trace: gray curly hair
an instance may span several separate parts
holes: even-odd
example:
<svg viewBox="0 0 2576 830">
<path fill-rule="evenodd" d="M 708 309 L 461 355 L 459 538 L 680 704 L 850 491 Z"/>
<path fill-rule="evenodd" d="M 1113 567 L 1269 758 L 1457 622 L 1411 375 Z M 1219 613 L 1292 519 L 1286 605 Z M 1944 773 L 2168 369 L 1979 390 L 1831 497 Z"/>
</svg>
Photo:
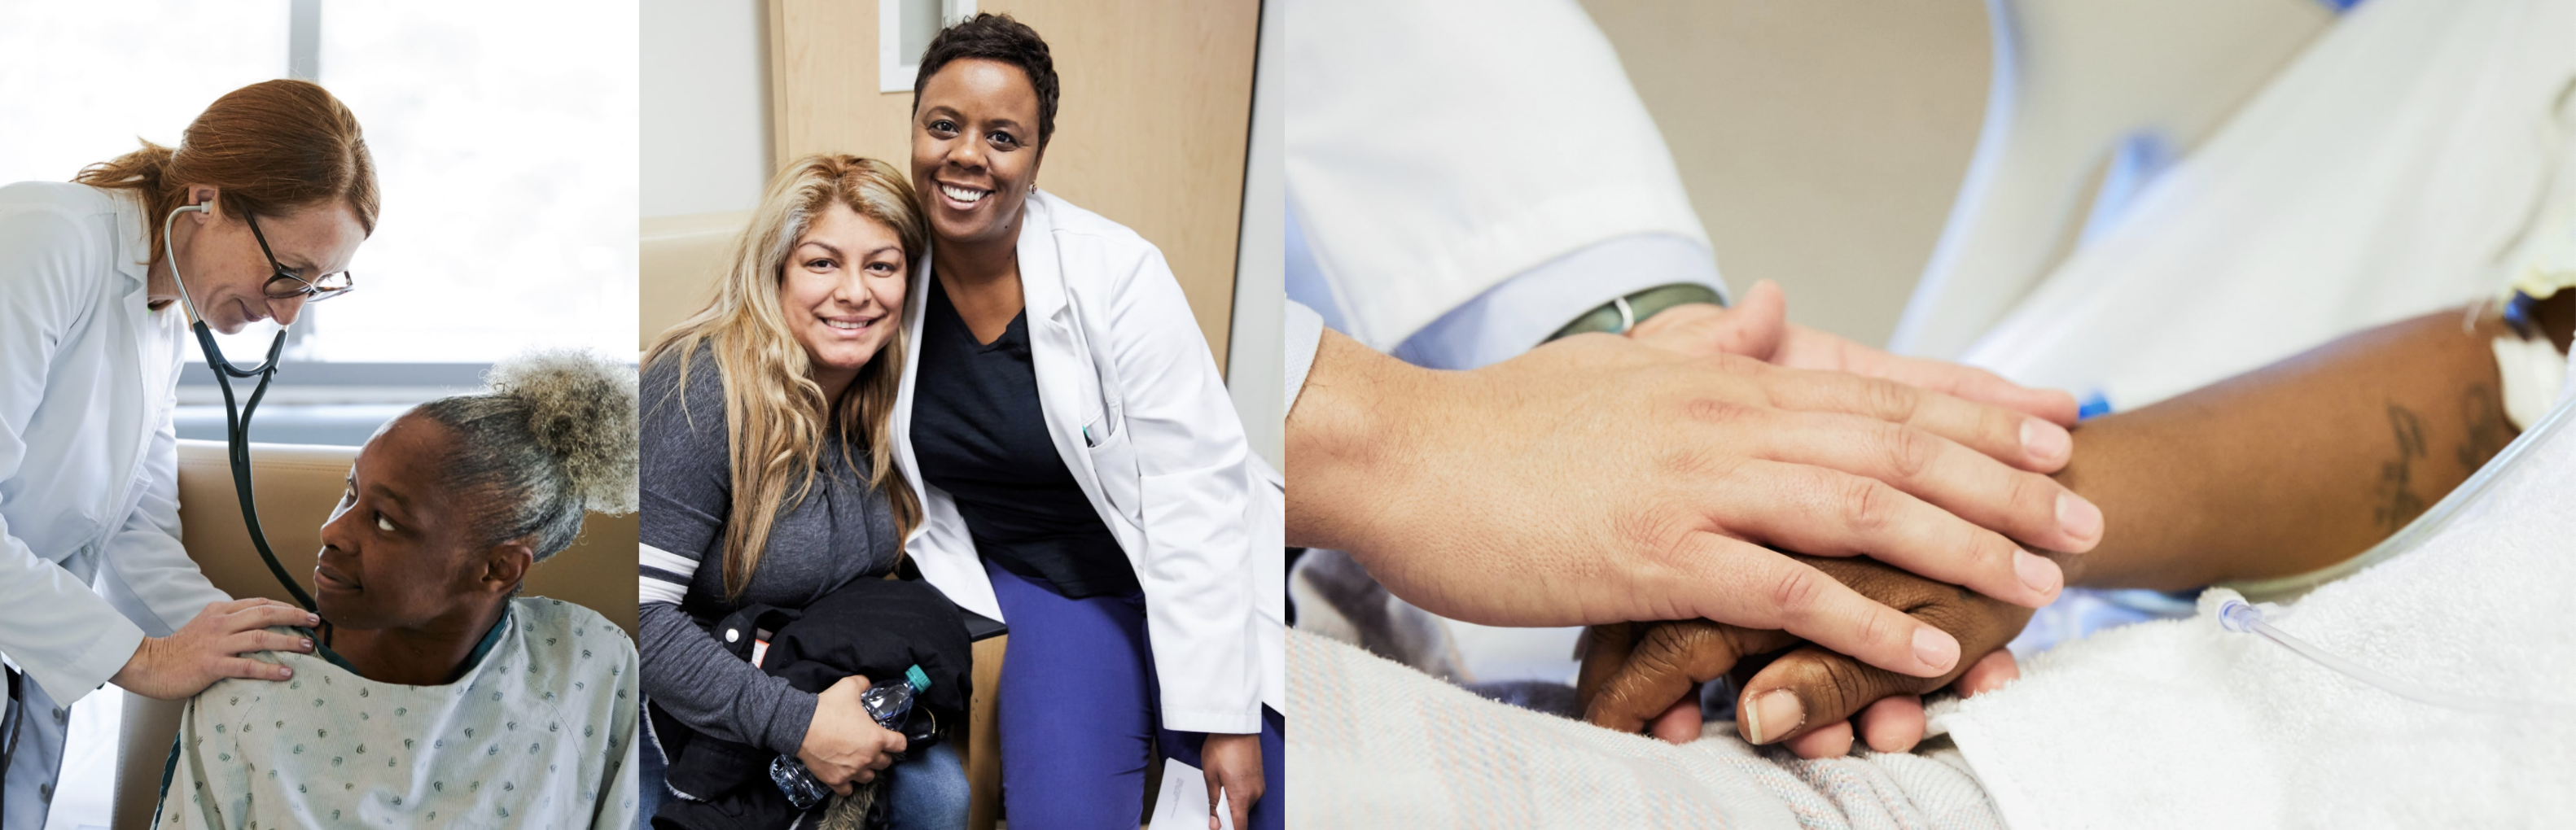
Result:
<svg viewBox="0 0 2576 830">
<path fill-rule="evenodd" d="M 529 353 L 495 364 L 485 377 L 489 391 L 432 400 L 410 413 L 448 427 L 459 439 L 441 471 L 445 485 L 472 503 L 494 506 L 483 512 L 472 534 L 486 545 L 531 537 L 535 561 L 542 561 L 569 546 L 578 535 L 586 512 L 629 513 L 637 506 L 638 395 L 636 369 L 586 352 L 566 350 Z"/>
</svg>

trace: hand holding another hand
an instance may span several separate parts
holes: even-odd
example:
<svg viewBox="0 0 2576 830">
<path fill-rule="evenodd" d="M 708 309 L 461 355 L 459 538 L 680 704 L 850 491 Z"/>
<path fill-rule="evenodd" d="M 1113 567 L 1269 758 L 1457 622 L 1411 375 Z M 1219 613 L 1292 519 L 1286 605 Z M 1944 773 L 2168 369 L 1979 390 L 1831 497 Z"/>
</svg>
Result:
<svg viewBox="0 0 2576 830">
<path fill-rule="evenodd" d="M 1905 751 L 1920 740 L 1925 726 L 1919 695 L 1950 686 L 1966 696 L 1994 689 L 2019 676 L 2016 664 L 2002 646 L 2018 634 L 2033 612 L 1867 560 L 1796 557 L 1858 592 L 1954 635 L 1967 653 L 1985 657 L 1934 677 L 1909 676 L 1879 669 L 1776 630 L 1759 630 L 1699 620 L 1594 626 L 1587 634 L 1577 695 L 1590 723 L 1629 733 L 1648 728 L 1659 738 L 1682 743 L 1699 737 L 1698 684 L 1732 676 L 1738 680 L 1738 731 L 1754 744 L 1783 742 L 1802 758 L 1839 756 L 1852 747 L 1856 715 L 1861 738 L 1878 751 Z M 1756 658 L 1779 654 L 1763 666 Z"/>
<path fill-rule="evenodd" d="M 1604 334 L 1570 337 L 1470 373 L 1408 368 L 1330 334 L 1291 421 L 1289 508 L 1292 543 L 1346 549 L 1392 592 L 1434 613 L 1484 624 L 1536 626 L 1700 617 L 1789 632 L 1880 667 L 1922 677 L 1950 673 L 1961 655 L 1953 639 L 1764 546 L 1835 556 L 1866 556 L 2032 608 L 2052 600 L 2063 582 L 2055 564 L 2025 552 L 2017 540 L 2054 550 L 2088 550 L 2100 533 L 2099 512 L 2043 474 L 2064 464 L 2071 443 L 2063 427 L 2026 414 L 1852 374 L 1786 369 L 1732 354 L 1694 358 Z M 1330 372 L 1339 351 L 1365 371 Z"/>
</svg>

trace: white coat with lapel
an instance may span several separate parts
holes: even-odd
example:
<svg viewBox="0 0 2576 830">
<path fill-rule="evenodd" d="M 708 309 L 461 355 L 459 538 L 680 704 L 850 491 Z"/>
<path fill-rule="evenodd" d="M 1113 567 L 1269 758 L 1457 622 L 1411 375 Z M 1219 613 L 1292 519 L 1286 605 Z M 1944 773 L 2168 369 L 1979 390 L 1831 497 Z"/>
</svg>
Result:
<svg viewBox="0 0 2576 830">
<path fill-rule="evenodd" d="M 1272 474 L 1252 453 L 1194 316 L 1160 251 L 1127 228 L 1040 191 L 1028 199 L 1016 251 L 1040 406 L 1058 454 L 1127 556 L 1141 584 L 1166 729 L 1219 733 L 1257 733 L 1263 703 L 1285 713 L 1281 580 L 1263 578 L 1259 569 L 1281 567 L 1281 499 Z M 1003 617 L 962 518 L 949 494 L 924 485 L 909 439 L 931 266 L 924 255 L 907 296 L 904 318 L 910 348 L 892 425 L 900 468 L 925 505 L 925 520 L 906 545 L 925 577 L 963 607 L 999 620 Z"/>
<path fill-rule="evenodd" d="M 147 308 L 147 220 L 139 203 L 125 194 L 72 183 L 24 182 L 0 187 L 0 649 L 59 703 L 72 703 L 120 671 L 144 636 L 168 636 L 211 602 L 229 599 L 204 577 L 179 543 L 174 387 L 187 348 L 178 308 Z"/>
</svg>

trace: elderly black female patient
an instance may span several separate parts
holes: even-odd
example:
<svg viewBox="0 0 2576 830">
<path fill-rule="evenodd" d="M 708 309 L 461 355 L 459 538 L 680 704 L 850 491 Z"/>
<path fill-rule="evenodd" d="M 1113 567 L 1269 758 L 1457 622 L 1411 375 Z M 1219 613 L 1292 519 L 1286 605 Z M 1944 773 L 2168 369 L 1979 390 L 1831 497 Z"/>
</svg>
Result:
<svg viewBox="0 0 2576 830">
<path fill-rule="evenodd" d="M 629 827 L 635 814 L 636 650 L 620 629 L 587 607 L 518 593 L 530 568 L 572 544 L 588 511 L 629 512 L 636 502 L 636 393 L 634 369 L 583 354 L 554 352 L 496 364 L 488 391 L 425 403 L 385 425 L 356 457 L 345 494 L 326 525 L 314 579 L 322 627 L 294 632 L 315 642 L 314 655 L 272 651 L 255 656 L 295 669 L 289 683 L 220 682 L 187 704 L 155 825 L 160 827 L 413 826 Z"/>
</svg>

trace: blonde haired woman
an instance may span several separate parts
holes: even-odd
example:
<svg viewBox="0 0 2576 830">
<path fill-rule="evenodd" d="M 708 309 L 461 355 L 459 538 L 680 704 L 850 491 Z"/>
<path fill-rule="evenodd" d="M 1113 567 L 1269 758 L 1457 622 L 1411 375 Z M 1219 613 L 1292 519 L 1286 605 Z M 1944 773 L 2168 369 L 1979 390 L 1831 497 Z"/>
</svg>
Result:
<svg viewBox="0 0 2576 830">
<path fill-rule="evenodd" d="M 905 357 L 898 324 L 910 267 L 924 252 L 927 236 L 910 187 L 892 166 L 873 160 L 825 154 L 796 161 L 776 176 L 734 250 L 710 306 L 661 336 L 647 357 L 642 383 L 640 602 L 644 692 L 656 710 L 699 733 L 796 757 L 820 780 L 838 789 L 873 780 L 906 745 L 903 736 L 870 722 L 857 702 L 866 681 L 850 677 L 818 694 L 803 693 L 728 652 L 712 628 L 734 610 L 753 604 L 802 609 L 854 580 L 880 577 L 895 569 L 907 534 L 920 522 L 920 502 L 894 468 L 888 423 Z M 942 744 L 917 753 L 890 774 L 885 794 L 895 827 L 957 827 L 965 824 L 966 784 L 954 750 Z M 655 752 L 647 751 L 648 798 L 663 791 Z"/>
</svg>

